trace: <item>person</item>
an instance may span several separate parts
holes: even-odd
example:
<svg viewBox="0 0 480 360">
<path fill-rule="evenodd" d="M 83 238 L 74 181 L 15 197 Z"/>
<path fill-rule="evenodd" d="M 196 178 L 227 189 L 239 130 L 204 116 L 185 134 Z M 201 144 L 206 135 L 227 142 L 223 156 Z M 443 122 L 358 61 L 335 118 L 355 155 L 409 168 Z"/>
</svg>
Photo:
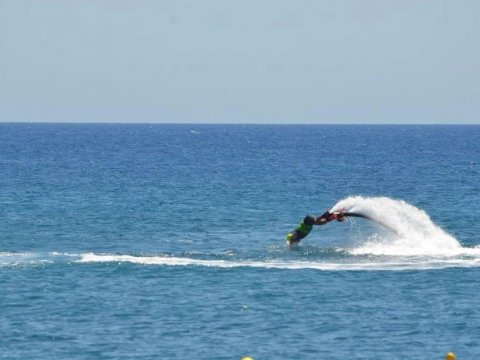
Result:
<svg viewBox="0 0 480 360">
<path fill-rule="evenodd" d="M 311 215 L 307 215 L 300 224 L 300 225 L 287 235 L 287 241 L 291 244 L 297 244 L 310 233 L 314 225 L 324 225 L 329 222 L 335 220 L 343 222 L 346 218 L 343 212 L 334 212 L 326 211 L 325 213 L 317 217 Z"/>
</svg>

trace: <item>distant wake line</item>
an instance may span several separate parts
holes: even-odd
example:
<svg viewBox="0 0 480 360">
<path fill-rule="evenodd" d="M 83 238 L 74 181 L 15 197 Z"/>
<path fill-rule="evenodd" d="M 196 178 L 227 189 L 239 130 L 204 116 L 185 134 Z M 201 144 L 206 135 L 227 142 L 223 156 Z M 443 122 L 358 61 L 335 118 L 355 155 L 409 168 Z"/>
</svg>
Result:
<svg viewBox="0 0 480 360">
<path fill-rule="evenodd" d="M 179 257 L 162 255 L 142 256 L 115 254 L 97 254 L 93 253 L 77 254 L 66 254 L 52 253 L 46 254 L 24 253 L 0 253 L 0 268 L 24 267 L 43 266 L 58 264 L 98 264 L 105 263 L 121 265 L 126 264 L 132 264 L 149 266 L 198 267 L 223 268 L 232 268 L 280 269 L 293 270 L 310 269 L 326 271 L 341 271 L 370 270 L 375 271 L 388 270 L 392 271 L 407 270 L 418 270 L 439 269 L 455 267 L 480 267 L 480 248 L 464 248 L 465 252 L 454 257 L 433 258 L 429 257 L 366 257 L 347 254 L 336 260 L 319 258 L 311 261 L 287 260 L 216 260 L 208 260 L 185 257 Z"/>
</svg>

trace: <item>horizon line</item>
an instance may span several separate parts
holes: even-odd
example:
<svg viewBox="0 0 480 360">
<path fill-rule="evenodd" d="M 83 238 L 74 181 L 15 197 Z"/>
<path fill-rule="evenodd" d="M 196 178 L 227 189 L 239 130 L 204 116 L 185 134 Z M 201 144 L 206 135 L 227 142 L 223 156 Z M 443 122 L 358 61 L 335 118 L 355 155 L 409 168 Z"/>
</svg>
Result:
<svg viewBox="0 0 480 360">
<path fill-rule="evenodd" d="M 254 125 L 263 126 L 479 126 L 480 123 L 431 123 L 427 122 L 423 123 L 371 123 L 367 122 L 363 123 L 289 123 L 246 122 L 236 122 L 232 123 L 224 122 L 147 122 L 111 121 L 75 121 L 71 122 L 63 121 L 0 121 L 0 125 L 5 124 L 37 124 L 80 125 L 186 125 L 190 126 L 199 125 L 216 125 L 229 126 L 227 125 L 238 126 Z"/>
</svg>

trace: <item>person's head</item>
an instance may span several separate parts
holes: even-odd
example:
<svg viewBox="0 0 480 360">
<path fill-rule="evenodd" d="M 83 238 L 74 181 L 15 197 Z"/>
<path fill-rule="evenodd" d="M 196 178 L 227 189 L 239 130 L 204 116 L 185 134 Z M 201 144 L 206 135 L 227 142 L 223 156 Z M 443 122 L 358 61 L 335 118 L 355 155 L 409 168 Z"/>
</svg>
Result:
<svg viewBox="0 0 480 360">
<path fill-rule="evenodd" d="M 303 223 L 305 223 L 307 225 L 313 225 L 315 222 L 315 218 L 313 216 L 309 215 L 308 215 L 304 218 Z"/>
</svg>

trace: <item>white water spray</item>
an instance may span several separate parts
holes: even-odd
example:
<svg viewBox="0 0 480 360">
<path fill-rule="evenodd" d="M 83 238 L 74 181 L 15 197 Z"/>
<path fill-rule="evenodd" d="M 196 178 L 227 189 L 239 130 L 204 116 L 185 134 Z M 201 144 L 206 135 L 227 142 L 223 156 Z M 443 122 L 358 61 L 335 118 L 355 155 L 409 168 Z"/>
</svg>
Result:
<svg viewBox="0 0 480 360">
<path fill-rule="evenodd" d="M 336 211 L 356 212 L 367 216 L 384 227 L 391 230 L 391 234 L 384 236 L 375 236 L 370 238 L 361 247 L 351 250 L 353 254 L 395 255 L 404 256 L 415 256 L 419 255 L 430 256 L 455 256 L 468 253 L 471 249 L 463 248 L 455 238 L 433 223 L 427 213 L 401 200 L 396 200 L 385 197 L 372 197 L 368 198 L 359 196 L 344 199 L 338 202 L 331 210 Z M 477 248 L 474 253 L 479 253 Z"/>
</svg>

